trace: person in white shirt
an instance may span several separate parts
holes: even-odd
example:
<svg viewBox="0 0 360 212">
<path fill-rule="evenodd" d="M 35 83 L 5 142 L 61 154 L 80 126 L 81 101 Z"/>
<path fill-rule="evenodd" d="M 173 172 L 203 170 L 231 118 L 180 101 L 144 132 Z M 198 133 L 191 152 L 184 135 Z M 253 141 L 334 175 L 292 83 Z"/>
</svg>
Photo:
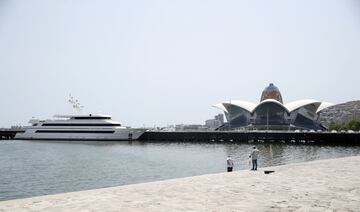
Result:
<svg viewBox="0 0 360 212">
<path fill-rule="evenodd" d="M 227 172 L 232 172 L 234 164 L 232 159 L 229 155 L 227 158 Z"/>
<path fill-rule="evenodd" d="M 250 153 L 249 158 L 251 158 L 252 162 L 252 169 L 250 170 L 257 170 L 257 161 L 259 154 L 259 150 L 255 147 L 257 146 L 253 146 L 253 148 L 251 154 Z"/>
</svg>

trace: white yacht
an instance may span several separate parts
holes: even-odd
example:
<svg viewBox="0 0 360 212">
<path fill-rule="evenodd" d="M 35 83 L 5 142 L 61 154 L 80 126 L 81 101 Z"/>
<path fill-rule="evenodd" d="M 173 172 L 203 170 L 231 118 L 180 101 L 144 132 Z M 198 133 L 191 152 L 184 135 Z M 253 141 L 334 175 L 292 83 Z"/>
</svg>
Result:
<svg viewBox="0 0 360 212">
<path fill-rule="evenodd" d="M 119 122 L 113 121 L 109 115 L 93 114 L 89 114 L 87 115 L 58 115 L 53 119 L 43 120 L 33 119 L 28 122 L 32 125 L 30 126 L 24 127 L 24 132 L 18 133 L 16 134 L 15 139 L 36 140 L 91 140 L 110 141 L 133 140 L 137 140 L 146 130 L 146 129 L 123 127 Z"/>
</svg>

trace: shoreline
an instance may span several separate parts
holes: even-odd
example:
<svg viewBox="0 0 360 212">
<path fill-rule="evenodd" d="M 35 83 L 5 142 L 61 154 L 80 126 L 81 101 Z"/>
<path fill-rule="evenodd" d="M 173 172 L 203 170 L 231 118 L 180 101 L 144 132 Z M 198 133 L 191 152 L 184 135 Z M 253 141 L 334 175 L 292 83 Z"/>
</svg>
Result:
<svg viewBox="0 0 360 212">
<path fill-rule="evenodd" d="M 241 170 L 230 173 L 220 173 L 135 184 L 82 191 L 3 201 L 0 202 L 0 211 L 276 211 L 283 210 L 292 211 L 296 210 L 309 211 L 339 210 L 344 211 L 356 211 L 360 206 L 360 156 L 304 162 L 272 167 L 260 168 L 256 171 Z M 275 173 L 264 174 L 264 170 L 271 170 Z"/>
</svg>

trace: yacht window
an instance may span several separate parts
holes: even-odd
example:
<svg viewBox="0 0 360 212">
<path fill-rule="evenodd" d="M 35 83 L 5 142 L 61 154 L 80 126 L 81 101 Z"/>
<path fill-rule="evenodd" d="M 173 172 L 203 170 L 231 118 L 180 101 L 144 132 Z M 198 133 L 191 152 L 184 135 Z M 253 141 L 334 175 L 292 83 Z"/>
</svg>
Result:
<svg viewBox="0 0 360 212">
<path fill-rule="evenodd" d="M 79 119 L 77 120 L 81 119 L 79 120 L 84 119 L 111 119 L 111 117 L 94 117 L 90 116 L 88 117 L 74 117 L 71 119 Z"/>
<path fill-rule="evenodd" d="M 98 130 L 96 131 L 90 130 L 92 131 L 88 130 L 38 130 L 34 133 L 97 133 L 99 134 L 104 133 L 108 134 L 116 132 L 114 131 L 102 131 Z"/>
<path fill-rule="evenodd" d="M 91 126 L 95 127 L 100 126 L 98 127 L 107 126 L 121 126 L 121 124 L 104 123 L 103 124 L 101 123 L 76 123 L 72 124 L 64 123 L 46 123 L 41 126 Z"/>
</svg>

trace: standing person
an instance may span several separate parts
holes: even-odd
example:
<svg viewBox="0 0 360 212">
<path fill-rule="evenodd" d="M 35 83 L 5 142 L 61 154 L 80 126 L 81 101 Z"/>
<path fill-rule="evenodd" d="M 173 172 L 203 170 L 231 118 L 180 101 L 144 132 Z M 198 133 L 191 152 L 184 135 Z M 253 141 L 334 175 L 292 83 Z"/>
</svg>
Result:
<svg viewBox="0 0 360 212">
<path fill-rule="evenodd" d="M 259 153 L 259 150 L 255 147 L 257 146 L 253 146 L 253 148 L 251 154 L 250 153 L 249 158 L 251 158 L 252 162 L 252 169 L 250 170 L 257 170 L 257 161 Z"/>
<path fill-rule="evenodd" d="M 234 163 L 233 162 L 232 158 L 229 156 L 227 158 L 227 172 L 232 172 Z"/>
</svg>

